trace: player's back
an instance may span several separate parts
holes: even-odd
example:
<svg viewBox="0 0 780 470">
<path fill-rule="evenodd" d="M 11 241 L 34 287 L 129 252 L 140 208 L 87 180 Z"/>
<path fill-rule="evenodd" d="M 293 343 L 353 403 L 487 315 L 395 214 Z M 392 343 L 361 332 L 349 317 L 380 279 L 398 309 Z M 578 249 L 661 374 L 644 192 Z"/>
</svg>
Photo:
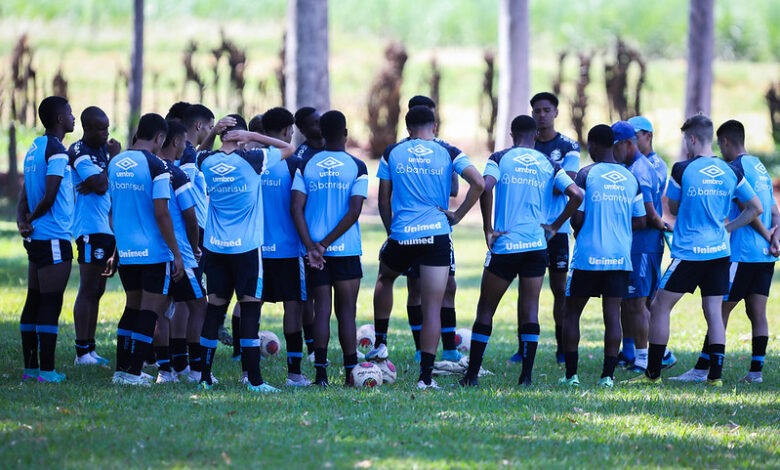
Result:
<svg viewBox="0 0 780 470">
<path fill-rule="evenodd" d="M 608 270 L 617 270 L 628 271 L 632 270 L 630 254 L 632 239 L 632 216 L 644 216 L 644 207 L 641 202 L 637 179 L 621 164 L 601 162 L 593 164 L 580 170 L 575 181 L 584 190 L 584 199 L 580 209 L 584 214 L 583 224 L 577 235 L 572 264 L 574 269 L 599 271 Z"/>
<path fill-rule="evenodd" d="M 301 159 L 296 156 L 292 156 L 263 171 L 261 183 L 263 196 L 264 218 L 264 240 L 262 250 L 264 257 L 273 258 L 292 258 L 301 255 L 302 246 L 290 213 L 290 205 L 292 184 L 295 172 L 300 164 Z"/>
<path fill-rule="evenodd" d="M 32 221 L 33 231 L 30 239 L 43 240 L 57 239 L 70 240 L 74 207 L 73 185 L 71 175 L 71 168 L 66 150 L 60 140 L 52 136 L 44 135 L 36 138 L 25 156 L 24 169 L 25 187 L 28 205 L 28 210 L 32 213 L 45 194 L 47 175 L 54 175 L 62 177 L 58 193 L 53 205 L 47 213 Z"/>
<path fill-rule="evenodd" d="M 663 212 L 663 204 L 662 200 L 663 192 L 663 188 L 659 179 L 659 174 L 649 159 L 637 151 L 632 162 L 628 167 L 629 171 L 635 176 L 639 184 L 643 197 L 643 203 L 651 201 L 655 211 L 661 216 Z M 662 231 L 651 227 L 647 227 L 633 233 L 632 253 L 663 253 L 664 247 L 664 240 Z"/>
<path fill-rule="evenodd" d="M 102 196 L 93 192 L 86 194 L 75 193 L 75 212 L 73 226 L 74 237 L 100 233 L 109 235 L 113 233 L 109 221 L 109 214 L 111 206 L 110 194 L 107 190 Z M 72 145 L 68 151 L 73 171 L 72 178 L 74 187 L 78 186 L 91 176 L 99 174 L 108 167 L 109 157 L 108 151 L 105 145 L 99 148 L 93 148 L 87 145 L 84 141 L 80 140 Z"/>
<path fill-rule="evenodd" d="M 185 172 L 180 168 L 168 162 L 168 169 L 171 175 L 171 192 L 169 202 L 169 210 L 173 225 L 174 231 L 185 268 L 195 268 L 199 265 L 196 260 L 188 237 L 186 223 L 184 218 L 183 211 L 195 206 L 195 198 L 193 194 L 193 186 Z"/>
<path fill-rule="evenodd" d="M 170 176 L 166 163 L 150 152 L 142 150 L 129 150 L 116 155 L 109 163 L 108 169 L 109 187 L 111 195 L 112 218 L 117 247 L 121 264 L 152 264 L 170 261 L 173 257 L 159 229 L 155 216 L 154 199 L 170 199 Z"/>
<path fill-rule="evenodd" d="M 183 170 L 188 177 L 192 185 L 193 194 L 195 198 L 196 215 L 197 215 L 199 226 L 204 229 L 206 224 L 208 200 L 206 193 L 206 187 L 204 175 L 199 169 L 197 165 L 197 152 L 191 143 L 187 141 L 181 158 L 178 162 L 177 166 Z"/>
<path fill-rule="evenodd" d="M 757 157 L 745 154 L 740 156 L 730 164 L 743 174 L 746 181 L 751 186 L 761 202 L 764 211 L 759 217 L 762 223 L 767 229 L 771 229 L 772 219 L 772 209 L 776 204 L 773 193 L 772 179 L 764 165 Z M 752 226 L 746 225 L 732 232 L 730 236 L 731 260 L 741 262 L 774 262 L 779 259 L 769 254 L 769 244 Z M 732 200 L 729 219 L 734 220 L 741 212 L 738 205 Z"/>
<path fill-rule="evenodd" d="M 580 159 L 580 147 L 577 142 L 558 132 L 555 137 L 548 141 L 536 141 L 534 149 L 544 154 L 553 162 L 561 166 L 565 171 L 575 173 L 579 171 Z M 567 200 L 566 196 L 562 194 L 554 194 L 548 206 L 547 223 L 553 223 L 562 212 Z M 570 222 L 566 221 L 558 233 L 571 233 Z"/>
</svg>

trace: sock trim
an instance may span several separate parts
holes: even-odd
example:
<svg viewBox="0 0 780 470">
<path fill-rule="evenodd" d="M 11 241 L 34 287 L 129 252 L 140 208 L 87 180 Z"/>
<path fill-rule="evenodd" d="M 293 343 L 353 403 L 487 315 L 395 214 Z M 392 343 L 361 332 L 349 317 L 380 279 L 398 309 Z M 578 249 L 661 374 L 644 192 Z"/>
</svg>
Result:
<svg viewBox="0 0 780 470">
<path fill-rule="evenodd" d="M 201 337 L 200 340 L 200 344 L 202 347 L 206 347 L 212 349 L 216 349 L 218 344 L 218 340 L 217 339 L 211 340 Z"/>
<path fill-rule="evenodd" d="M 528 342 L 534 342 L 538 343 L 540 338 L 540 335 L 536 334 L 522 334 L 521 337 L 521 341 Z"/>
<path fill-rule="evenodd" d="M 35 328 L 36 333 L 53 334 L 58 334 L 58 326 L 56 325 L 36 325 L 36 330 Z"/>
<path fill-rule="evenodd" d="M 488 344 L 490 337 L 489 335 L 478 334 L 476 333 L 472 333 L 471 339 L 480 342 Z"/>
</svg>

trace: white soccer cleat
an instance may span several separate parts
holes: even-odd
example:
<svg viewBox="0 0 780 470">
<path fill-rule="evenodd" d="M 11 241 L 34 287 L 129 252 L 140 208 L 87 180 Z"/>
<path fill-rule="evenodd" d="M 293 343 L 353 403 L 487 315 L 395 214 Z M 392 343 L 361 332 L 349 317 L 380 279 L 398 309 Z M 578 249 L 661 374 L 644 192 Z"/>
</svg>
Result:
<svg viewBox="0 0 780 470">
<path fill-rule="evenodd" d="M 94 351 L 90 351 L 89 355 L 96 359 L 98 361 L 99 365 L 107 365 L 111 362 L 109 360 L 101 356 L 100 356 L 93 350 Z"/>
<path fill-rule="evenodd" d="M 201 377 L 202 375 L 200 371 L 190 371 L 188 379 L 189 382 L 194 383 L 198 383 L 201 381 Z M 212 383 L 213 385 L 219 383 L 217 379 L 212 375 L 211 374 Z"/>
<path fill-rule="evenodd" d="M 180 371 L 175 371 L 174 369 L 174 374 L 176 374 L 178 379 L 179 378 L 189 378 L 190 372 L 190 368 L 191 367 L 187 366 L 185 368 Z"/>
<path fill-rule="evenodd" d="M 699 383 L 704 382 L 707 378 L 708 370 L 698 369 L 694 368 L 689 370 L 683 374 L 675 377 L 668 378 L 670 381 Z"/>
<path fill-rule="evenodd" d="M 248 374 L 245 370 L 244 373 L 243 371 L 240 380 L 239 378 L 239 383 L 243 385 L 248 385 L 249 383 L 248 378 Z"/>
<path fill-rule="evenodd" d="M 416 388 L 420 390 L 429 390 L 427 389 L 436 390 L 440 390 L 441 388 L 435 380 L 431 379 L 431 383 L 429 384 L 425 384 L 422 380 L 418 381 Z"/>
<path fill-rule="evenodd" d="M 378 347 L 373 349 L 367 353 L 366 352 L 365 359 L 367 361 L 379 361 L 388 359 L 389 353 L 386 344 L 380 344 Z"/>
<path fill-rule="evenodd" d="M 89 353 L 81 356 L 77 356 L 74 361 L 74 365 L 78 366 L 81 365 L 98 365 L 101 363 Z"/>
<path fill-rule="evenodd" d="M 116 372 L 112 380 L 112 383 L 120 385 L 125 385 L 143 387 L 151 387 L 151 382 L 144 380 L 139 374 L 138 376 L 123 372 Z"/>
<path fill-rule="evenodd" d="M 142 371 L 140 375 L 141 379 L 142 379 L 148 382 L 153 382 L 155 378 L 153 376 Z M 130 375 L 132 374 L 127 374 Z"/>
<path fill-rule="evenodd" d="M 286 384 L 287 386 L 298 387 L 308 387 L 312 385 L 312 383 L 307 377 L 302 374 L 288 374 Z"/>
<path fill-rule="evenodd" d="M 763 383 L 762 371 L 757 372 L 748 372 L 747 375 L 740 380 L 739 383 L 744 383 L 748 384 L 755 383 Z"/>
<path fill-rule="evenodd" d="M 172 383 L 178 383 L 179 381 L 177 376 L 175 372 L 169 371 L 159 371 L 156 381 L 157 384 Z"/>
</svg>

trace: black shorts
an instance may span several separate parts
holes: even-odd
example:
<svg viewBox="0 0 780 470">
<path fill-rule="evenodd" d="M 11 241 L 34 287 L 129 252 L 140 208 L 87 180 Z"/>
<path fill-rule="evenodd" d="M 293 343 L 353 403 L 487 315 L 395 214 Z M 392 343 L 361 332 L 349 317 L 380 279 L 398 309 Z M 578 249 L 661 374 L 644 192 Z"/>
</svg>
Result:
<svg viewBox="0 0 780 470">
<path fill-rule="evenodd" d="M 446 234 L 401 241 L 388 238 L 380 250 L 379 260 L 395 272 L 404 273 L 415 265 L 438 266 L 450 266 L 452 272 L 454 268 L 454 254 L 450 235 Z"/>
<path fill-rule="evenodd" d="M 207 292 L 223 299 L 231 299 L 234 291 L 239 298 L 245 296 L 261 299 L 263 287 L 263 270 L 260 249 L 255 249 L 247 252 L 235 254 L 227 254 L 205 251 L 205 272 L 207 280 Z"/>
<path fill-rule="evenodd" d="M 24 246 L 28 255 L 28 260 L 39 268 L 73 260 L 72 246 L 69 240 L 53 239 L 51 240 L 24 240 Z"/>
<path fill-rule="evenodd" d="M 486 270 L 509 282 L 513 281 L 515 277 L 528 278 L 544 276 L 548 262 L 546 250 L 531 251 L 516 253 L 499 254 L 488 252 L 484 266 Z"/>
<path fill-rule="evenodd" d="M 551 272 L 567 272 L 569 268 L 569 237 L 567 233 L 558 233 L 547 242 L 547 247 L 548 265 Z"/>
<path fill-rule="evenodd" d="M 205 297 L 205 292 L 201 280 L 197 278 L 197 275 L 194 268 L 186 268 L 184 277 L 178 281 L 173 281 L 170 291 L 171 296 L 175 302 L 185 302 Z"/>
<path fill-rule="evenodd" d="M 316 287 L 324 285 L 330 285 L 337 281 L 342 281 L 356 279 L 360 279 L 363 277 L 362 264 L 359 256 L 352 256 L 336 257 L 326 256 L 324 268 L 320 270 L 307 267 L 307 282 L 310 287 Z"/>
<path fill-rule="evenodd" d="M 124 289 L 127 292 L 143 290 L 150 293 L 168 295 L 171 281 L 170 275 L 172 267 L 170 262 L 165 263 L 149 264 L 120 264 L 118 268 L 119 275 Z"/>
<path fill-rule="evenodd" d="M 115 239 L 113 235 L 99 233 L 80 236 L 76 239 L 76 243 L 78 251 L 78 264 L 90 264 L 100 266 L 105 266 L 108 258 L 112 256 L 115 248 Z"/>
<path fill-rule="evenodd" d="M 306 291 L 306 270 L 303 257 L 289 258 L 268 258 L 264 257 L 262 260 L 263 264 L 263 270 L 266 275 L 263 283 L 262 300 L 266 302 L 303 301 L 307 300 Z"/>
<path fill-rule="evenodd" d="M 591 271 L 572 269 L 568 277 L 566 292 L 567 297 L 578 297 L 582 298 L 591 297 L 613 297 L 622 298 L 626 296 L 628 289 L 629 271 Z"/>
<path fill-rule="evenodd" d="M 698 287 L 702 296 L 724 296 L 729 294 L 729 275 L 730 261 L 728 257 L 724 257 L 712 260 L 696 261 L 673 259 L 659 284 L 659 288 L 673 293 L 693 293 Z"/>
<path fill-rule="evenodd" d="M 730 286 L 728 295 L 724 297 L 724 301 L 735 302 L 745 299 L 752 294 L 768 296 L 772 280 L 775 262 L 732 262 L 730 268 Z"/>
<path fill-rule="evenodd" d="M 409 278 L 415 279 L 419 279 L 420 275 L 420 264 L 418 263 L 411 266 L 407 271 L 402 274 Z M 455 276 L 456 265 L 454 258 L 454 253 L 453 255 L 452 262 L 450 266 L 449 276 Z"/>
</svg>

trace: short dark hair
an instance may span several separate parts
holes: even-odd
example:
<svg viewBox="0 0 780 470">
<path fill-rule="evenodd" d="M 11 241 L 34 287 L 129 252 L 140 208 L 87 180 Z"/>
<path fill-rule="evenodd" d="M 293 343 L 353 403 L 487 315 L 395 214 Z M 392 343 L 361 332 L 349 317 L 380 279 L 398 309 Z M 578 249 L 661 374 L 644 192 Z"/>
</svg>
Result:
<svg viewBox="0 0 780 470">
<path fill-rule="evenodd" d="M 226 129 L 222 134 L 235 130 L 242 130 L 247 131 L 247 125 L 245 119 L 241 115 L 237 114 L 229 114 L 228 117 L 232 117 L 236 121 L 235 125 Z"/>
<path fill-rule="evenodd" d="M 331 110 L 323 114 L 320 118 L 320 128 L 323 138 L 327 141 L 333 141 L 343 137 L 346 130 L 346 119 L 343 113 L 336 110 Z"/>
<path fill-rule="evenodd" d="M 544 100 L 549 101 L 553 106 L 557 108 L 559 104 L 559 100 L 553 93 L 549 92 L 541 92 L 536 94 L 531 98 L 530 103 L 533 108 L 536 102 Z"/>
<path fill-rule="evenodd" d="M 744 145 L 745 139 L 745 132 L 744 125 L 740 122 L 736 120 L 729 120 L 720 125 L 717 130 L 716 134 L 719 139 L 725 139 L 733 143 L 741 146 Z"/>
<path fill-rule="evenodd" d="M 212 111 L 202 104 L 192 104 L 187 107 L 183 114 L 182 123 L 188 128 L 193 126 L 198 122 L 207 122 L 214 119 L 215 117 Z"/>
<path fill-rule="evenodd" d="M 164 141 L 163 148 L 170 147 L 175 139 L 186 134 L 188 129 L 182 124 L 178 122 L 174 121 L 167 121 L 168 129 L 165 142 Z"/>
<path fill-rule="evenodd" d="M 262 125 L 266 132 L 270 132 L 275 133 L 279 132 L 295 123 L 295 118 L 290 111 L 282 107 L 274 107 L 265 112 L 262 117 Z"/>
<path fill-rule="evenodd" d="M 165 119 L 168 120 L 174 119 L 183 120 L 186 112 L 190 105 L 190 103 L 182 101 L 180 101 L 173 104 L 169 109 Z"/>
<path fill-rule="evenodd" d="M 426 96 L 422 95 L 416 95 L 411 98 L 408 103 L 408 108 L 410 109 L 416 106 L 424 106 L 432 109 L 436 109 L 436 103 L 430 98 Z"/>
<path fill-rule="evenodd" d="M 39 105 L 38 110 L 38 114 L 42 124 L 46 128 L 54 127 L 57 123 L 57 120 L 60 114 L 64 113 L 68 102 L 66 98 L 59 96 L 50 96 L 43 99 Z"/>
<path fill-rule="evenodd" d="M 299 124 L 303 122 L 307 118 L 316 112 L 316 108 L 307 106 L 299 109 L 295 112 L 294 117 L 295 122 Z"/>
<path fill-rule="evenodd" d="M 262 114 L 258 114 L 251 118 L 248 124 L 248 130 L 252 132 L 263 134 L 266 133 L 262 123 L 262 119 L 263 115 Z"/>
<path fill-rule="evenodd" d="M 135 136 L 140 140 L 153 140 L 159 133 L 167 134 L 168 130 L 168 123 L 161 115 L 154 113 L 149 113 L 142 116 L 139 121 L 137 130 Z"/>
<path fill-rule="evenodd" d="M 104 118 L 109 119 L 104 111 L 100 108 L 96 106 L 89 106 L 83 110 L 80 116 L 81 125 L 85 128 L 89 126 L 93 120 Z"/>
<path fill-rule="evenodd" d="M 522 134 L 525 134 L 537 131 L 537 125 L 535 120 L 531 116 L 525 115 L 520 115 L 515 117 L 511 123 L 511 131 L 514 136 L 518 136 Z"/>
<path fill-rule="evenodd" d="M 599 124 L 590 129 L 587 136 L 587 141 L 599 145 L 605 148 L 611 148 L 614 144 L 614 132 L 610 126 L 603 124 Z"/>
<path fill-rule="evenodd" d="M 700 140 L 707 141 L 713 141 L 713 130 L 714 126 L 710 118 L 702 114 L 697 114 L 687 119 L 681 128 L 681 131 L 685 134 L 692 134 Z"/>
<path fill-rule="evenodd" d="M 435 124 L 435 115 L 432 109 L 426 106 L 415 106 L 410 108 L 405 117 L 406 125 L 408 129 L 413 129 L 429 125 Z"/>
</svg>

